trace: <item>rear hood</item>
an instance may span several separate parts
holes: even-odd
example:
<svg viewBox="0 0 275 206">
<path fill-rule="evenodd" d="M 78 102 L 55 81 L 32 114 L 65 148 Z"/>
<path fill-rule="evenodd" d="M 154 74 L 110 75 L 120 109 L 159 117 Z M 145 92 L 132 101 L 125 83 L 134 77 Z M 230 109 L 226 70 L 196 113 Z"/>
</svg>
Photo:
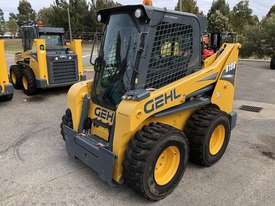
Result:
<svg viewBox="0 0 275 206">
<path fill-rule="evenodd" d="M 63 48 L 48 48 L 46 49 L 47 55 L 52 56 L 58 56 L 56 55 L 60 56 L 64 56 L 65 54 L 65 56 L 74 54 L 73 52 L 69 50 L 70 49 L 65 47 Z"/>
</svg>

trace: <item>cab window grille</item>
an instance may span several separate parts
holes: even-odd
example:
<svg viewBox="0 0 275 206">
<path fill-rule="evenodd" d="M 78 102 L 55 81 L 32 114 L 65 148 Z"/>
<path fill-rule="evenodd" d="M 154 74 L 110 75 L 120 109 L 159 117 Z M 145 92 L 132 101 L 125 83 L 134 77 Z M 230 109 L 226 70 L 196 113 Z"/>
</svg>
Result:
<svg viewBox="0 0 275 206">
<path fill-rule="evenodd" d="M 192 56 L 193 52 L 193 42 L 192 35 L 193 31 L 191 25 L 172 23 L 162 22 L 157 27 L 155 38 L 154 40 L 152 52 L 149 64 L 149 67 L 146 78 L 145 88 L 159 88 L 179 79 L 189 74 L 188 68 L 190 60 Z"/>
</svg>

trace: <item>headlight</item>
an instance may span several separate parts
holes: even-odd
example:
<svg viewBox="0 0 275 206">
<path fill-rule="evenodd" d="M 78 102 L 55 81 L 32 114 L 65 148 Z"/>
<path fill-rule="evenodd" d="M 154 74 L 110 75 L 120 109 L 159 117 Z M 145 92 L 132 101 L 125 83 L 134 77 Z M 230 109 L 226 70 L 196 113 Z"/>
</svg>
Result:
<svg viewBox="0 0 275 206">
<path fill-rule="evenodd" d="M 100 23 L 102 21 L 102 17 L 101 14 L 98 14 L 97 17 L 97 21 Z"/>
<path fill-rule="evenodd" d="M 71 58 L 73 57 L 69 56 L 69 60 L 73 59 Z"/>
<path fill-rule="evenodd" d="M 55 60 L 58 61 L 58 57 L 55 57 Z"/>
<path fill-rule="evenodd" d="M 141 18 L 143 14 L 142 10 L 140 9 L 136 9 L 135 14 L 136 19 L 137 18 Z"/>
<path fill-rule="evenodd" d="M 46 50 L 45 49 L 44 45 L 40 45 L 40 50 L 42 51 Z"/>
</svg>

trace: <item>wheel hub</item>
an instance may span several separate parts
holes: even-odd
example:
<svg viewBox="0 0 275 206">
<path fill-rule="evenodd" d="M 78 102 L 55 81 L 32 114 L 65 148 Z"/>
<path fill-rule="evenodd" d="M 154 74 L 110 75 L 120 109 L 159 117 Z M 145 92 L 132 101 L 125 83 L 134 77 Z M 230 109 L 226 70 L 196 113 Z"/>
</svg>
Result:
<svg viewBox="0 0 275 206">
<path fill-rule="evenodd" d="M 210 154 L 212 155 L 216 155 L 221 149 L 224 143 L 225 137 L 225 127 L 222 125 L 218 125 L 213 132 L 210 139 L 209 150 Z"/>
<path fill-rule="evenodd" d="M 155 165 L 154 173 L 154 177 L 157 184 L 162 186 L 168 184 L 173 178 L 176 174 L 179 167 L 180 161 L 180 150 L 175 146 L 169 146 L 160 154 L 157 161 Z"/>
<path fill-rule="evenodd" d="M 28 90 L 28 82 L 25 76 L 23 76 L 22 80 L 24 89 L 27 90 Z"/>
<path fill-rule="evenodd" d="M 11 75 L 12 83 L 15 84 L 16 84 L 16 76 L 14 72 L 12 72 Z"/>
</svg>

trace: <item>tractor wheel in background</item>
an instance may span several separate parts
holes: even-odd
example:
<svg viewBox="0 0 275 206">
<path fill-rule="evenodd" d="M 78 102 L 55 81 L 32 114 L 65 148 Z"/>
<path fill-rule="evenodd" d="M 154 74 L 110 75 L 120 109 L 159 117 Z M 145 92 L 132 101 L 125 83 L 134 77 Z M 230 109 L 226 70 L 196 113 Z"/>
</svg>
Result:
<svg viewBox="0 0 275 206">
<path fill-rule="evenodd" d="M 273 56 L 271 60 L 270 67 L 272 70 L 275 70 L 275 56 Z"/>
<path fill-rule="evenodd" d="M 24 93 L 29 96 L 34 95 L 36 92 L 37 91 L 36 84 L 35 76 L 32 70 L 28 68 L 26 68 L 23 70 L 22 79 L 22 84 Z"/>
<path fill-rule="evenodd" d="M 22 74 L 23 70 L 20 65 L 12 65 L 10 68 L 10 82 L 14 85 L 12 86 L 16 89 L 22 89 Z"/>
<path fill-rule="evenodd" d="M 0 97 L 0 101 L 8 101 L 12 100 L 13 96 L 13 94 L 9 94 L 9 95 L 2 96 Z"/>
<path fill-rule="evenodd" d="M 152 123 L 148 126 L 146 126 L 136 134 L 134 138 L 130 140 L 125 156 L 125 159 L 123 165 L 125 182 L 137 192 L 149 200 L 156 201 L 164 198 L 172 192 L 181 180 L 186 168 L 189 155 L 189 148 L 188 141 L 182 131 L 168 125 L 160 123 Z"/>
<path fill-rule="evenodd" d="M 210 166 L 217 162 L 217 161 L 221 159 L 225 152 L 229 142 L 231 131 L 229 119 L 227 114 L 214 107 L 206 107 L 208 108 L 203 108 L 193 113 L 191 117 L 188 121 L 186 125 L 185 133 L 190 143 L 190 160 L 195 163 L 204 166 Z"/>
</svg>

